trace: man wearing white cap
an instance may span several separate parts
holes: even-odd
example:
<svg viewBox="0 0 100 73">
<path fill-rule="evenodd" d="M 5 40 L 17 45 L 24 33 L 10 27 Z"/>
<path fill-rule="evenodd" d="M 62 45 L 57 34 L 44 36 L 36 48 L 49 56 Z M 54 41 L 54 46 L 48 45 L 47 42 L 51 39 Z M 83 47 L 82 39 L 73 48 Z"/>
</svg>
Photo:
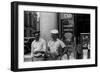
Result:
<svg viewBox="0 0 100 73">
<path fill-rule="evenodd" d="M 64 43 L 62 43 L 64 42 L 59 39 L 58 38 L 58 30 L 54 29 L 55 30 L 51 30 L 51 35 L 52 41 L 51 39 L 48 43 L 48 48 L 51 56 L 51 60 L 57 60 L 59 55 L 61 55 L 61 53 L 62 53 L 64 48 L 66 47 Z"/>
</svg>

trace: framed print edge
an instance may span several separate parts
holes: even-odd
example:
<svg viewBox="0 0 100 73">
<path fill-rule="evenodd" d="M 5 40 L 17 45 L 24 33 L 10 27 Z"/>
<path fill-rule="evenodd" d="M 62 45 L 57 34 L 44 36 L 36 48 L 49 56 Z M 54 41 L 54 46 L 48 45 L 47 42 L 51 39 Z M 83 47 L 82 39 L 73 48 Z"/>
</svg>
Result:
<svg viewBox="0 0 100 73">
<path fill-rule="evenodd" d="M 97 34 L 97 7 L 95 6 L 89 6 L 75 5 L 69 5 L 65 4 L 67 5 L 61 4 L 56 4 L 42 3 L 27 2 L 21 2 L 13 1 L 15 2 L 11 2 L 11 70 L 14 71 L 26 71 L 39 70 L 43 70 L 58 69 L 72 68 L 76 68 L 89 67 L 96 67 L 98 63 L 97 62 L 98 58 L 97 60 L 98 57 L 97 54 L 98 50 L 97 52 L 97 45 L 98 47 L 97 43 L 98 45 L 97 41 L 97 37 L 98 39 Z M 95 9 L 95 64 L 80 65 L 68 66 L 58 66 L 46 67 L 32 68 L 21 68 L 23 69 L 18 68 L 18 5 L 30 5 L 45 6 L 51 6 L 55 7 L 53 6 L 58 7 L 64 7 L 79 8 L 84 8 L 91 9 Z"/>
<path fill-rule="evenodd" d="M 98 7 L 96 7 L 95 10 L 95 22 L 96 20 L 95 25 L 95 29 L 96 27 L 95 32 L 96 33 L 95 36 L 96 36 L 95 41 L 96 39 L 95 44 L 96 44 L 95 47 L 95 53 L 96 51 L 95 56 L 95 65 L 98 66 Z"/>
<path fill-rule="evenodd" d="M 13 71 L 17 71 L 18 67 L 18 8 L 17 3 L 12 2 L 11 5 L 11 70 Z"/>
</svg>

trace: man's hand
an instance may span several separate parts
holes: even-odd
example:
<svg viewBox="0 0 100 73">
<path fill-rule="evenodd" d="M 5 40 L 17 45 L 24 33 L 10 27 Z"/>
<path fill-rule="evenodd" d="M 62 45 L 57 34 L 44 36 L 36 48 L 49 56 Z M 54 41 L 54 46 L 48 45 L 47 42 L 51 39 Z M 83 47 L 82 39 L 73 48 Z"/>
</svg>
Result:
<svg viewBox="0 0 100 73">
<path fill-rule="evenodd" d="M 44 54 L 46 52 L 42 51 L 38 51 L 34 52 L 34 54 L 38 54 L 39 53 Z"/>
</svg>

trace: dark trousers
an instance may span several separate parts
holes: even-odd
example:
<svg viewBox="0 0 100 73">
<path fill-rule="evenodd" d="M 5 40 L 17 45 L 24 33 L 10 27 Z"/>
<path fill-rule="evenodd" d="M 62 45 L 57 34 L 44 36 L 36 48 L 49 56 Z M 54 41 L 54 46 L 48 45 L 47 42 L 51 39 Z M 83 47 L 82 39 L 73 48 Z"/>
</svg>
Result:
<svg viewBox="0 0 100 73">
<path fill-rule="evenodd" d="M 83 57 L 82 58 L 82 53 L 78 53 L 77 51 L 76 55 L 76 59 L 82 59 Z"/>
</svg>

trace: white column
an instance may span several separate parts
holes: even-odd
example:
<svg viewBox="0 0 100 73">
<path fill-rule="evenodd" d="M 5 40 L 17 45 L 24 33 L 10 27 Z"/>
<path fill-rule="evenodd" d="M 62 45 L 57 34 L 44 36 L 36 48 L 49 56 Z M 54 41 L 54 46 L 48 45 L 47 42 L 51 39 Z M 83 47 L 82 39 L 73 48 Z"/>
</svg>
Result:
<svg viewBox="0 0 100 73">
<path fill-rule="evenodd" d="M 56 13 L 53 13 L 49 12 L 51 13 L 47 12 L 41 12 L 40 15 L 40 36 L 46 40 L 47 41 L 49 41 L 51 37 L 50 34 L 50 30 L 58 28 L 57 27 L 57 17 Z"/>
</svg>

